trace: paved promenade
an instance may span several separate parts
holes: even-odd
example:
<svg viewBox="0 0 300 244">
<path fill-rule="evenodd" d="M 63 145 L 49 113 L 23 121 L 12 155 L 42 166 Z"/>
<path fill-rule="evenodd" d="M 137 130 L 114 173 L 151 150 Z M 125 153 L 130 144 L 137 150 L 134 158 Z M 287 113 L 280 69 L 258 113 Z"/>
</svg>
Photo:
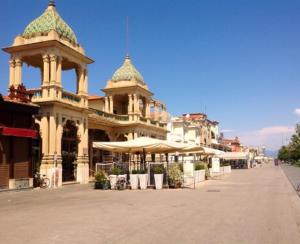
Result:
<svg viewBox="0 0 300 244">
<path fill-rule="evenodd" d="M 261 168 L 245 170 L 236 170 L 230 175 L 218 180 L 205 181 L 197 190 L 167 190 L 157 191 L 153 190 L 141 191 L 95 191 L 88 185 L 69 186 L 56 190 L 37 190 L 21 192 L 6 192 L 0 194 L 0 243 L 8 244 L 13 243 L 85 243 L 178 243 L 205 243 L 231 243 L 255 243 L 266 244 L 270 243 L 287 244 L 300 244 L 300 199 L 296 194 L 280 167 L 270 166 Z"/>
</svg>

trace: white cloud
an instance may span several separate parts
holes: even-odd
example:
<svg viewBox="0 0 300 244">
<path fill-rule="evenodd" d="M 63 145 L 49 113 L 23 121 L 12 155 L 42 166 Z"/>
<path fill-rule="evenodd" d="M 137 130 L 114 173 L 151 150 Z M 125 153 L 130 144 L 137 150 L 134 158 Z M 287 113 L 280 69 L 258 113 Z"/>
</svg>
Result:
<svg viewBox="0 0 300 244">
<path fill-rule="evenodd" d="M 265 145 L 267 149 L 275 150 L 279 149 L 282 145 L 283 144 L 287 144 L 291 136 L 294 132 L 294 128 L 293 127 L 285 126 L 269 126 L 271 127 L 267 127 L 254 131 L 249 131 L 243 132 L 238 135 L 240 137 L 241 141 L 244 145 L 254 146 Z"/>
<path fill-rule="evenodd" d="M 295 114 L 299 116 L 300 116 L 300 108 L 296 108 L 294 111 Z"/>
<path fill-rule="evenodd" d="M 273 127 L 268 127 L 260 129 L 258 132 L 260 135 L 264 136 L 280 134 L 281 135 L 287 133 L 292 133 L 294 130 L 295 129 L 287 126 L 271 126 Z"/>
</svg>

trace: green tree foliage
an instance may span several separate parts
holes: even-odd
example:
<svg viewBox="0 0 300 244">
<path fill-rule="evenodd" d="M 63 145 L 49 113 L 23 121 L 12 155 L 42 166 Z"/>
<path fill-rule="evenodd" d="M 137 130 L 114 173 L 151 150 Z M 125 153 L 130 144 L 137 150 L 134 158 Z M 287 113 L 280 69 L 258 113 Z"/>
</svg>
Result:
<svg viewBox="0 0 300 244">
<path fill-rule="evenodd" d="M 288 145 L 284 146 L 282 146 L 278 152 L 278 159 L 285 161 L 290 162 L 294 164 L 300 165 L 300 124 L 297 124 L 295 130 L 295 134 L 293 134 Z"/>
</svg>

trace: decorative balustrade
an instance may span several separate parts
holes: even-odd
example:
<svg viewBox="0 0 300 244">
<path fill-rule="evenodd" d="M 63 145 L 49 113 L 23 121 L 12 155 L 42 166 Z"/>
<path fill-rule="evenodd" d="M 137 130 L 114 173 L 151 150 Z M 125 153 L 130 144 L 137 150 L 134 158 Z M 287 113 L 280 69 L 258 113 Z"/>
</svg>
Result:
<svg viewBox="0 0 300 244">
<path fill-rule="evenodd" d="M 102 117 L 108 118 L 120 121 L 127 121 L 129 120 L 129 116 L 127 115 L 119 115 L 115 114 L 107 113 L 106 112 L 94 109 L 89 108 L 91 109 L 90 110 L 94 112 L 96 114 Z"/>
<path fill-rule="evenodd" d="M 69 92 L 63 91 L 62 94 L 62 99 L 65 99 L 71 102 L 80 103 L 81 98 L 77 95 Z"/>
<path fill-rule="evenodd" d="M 156 125 L 156 121 L 151 120 L 151 122 L 150 122 L 152 125 Z"/>
<path fill-rule="evenodd" d="M 37 98 L 41 98 L 42 96 L 42 90 L 39 88 L 35 89 L 30 89 L 31 93 L 32 91 L 33 97 L 32 96 L 33 99 Z"/>
<path fill-rule="evenodd" d="M 145 122 L 147 122 L 147 119 L 144 117 L 140 117 L 140 121 Z"/>
</svg>

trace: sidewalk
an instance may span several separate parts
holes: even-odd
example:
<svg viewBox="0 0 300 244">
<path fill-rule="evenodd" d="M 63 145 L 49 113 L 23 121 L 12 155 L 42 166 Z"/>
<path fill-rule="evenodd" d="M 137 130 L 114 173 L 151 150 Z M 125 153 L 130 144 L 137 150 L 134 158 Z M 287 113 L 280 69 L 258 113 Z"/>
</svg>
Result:
<svg viewBox="0 0 300 244">
<path fill-rule="evenodd" d="M 297 187 L 300 183 L 300 167 L 296 167 L 291 165 L 286 164 L 282 164 L 281 167 L 295 190 L 297 189 Z M 300 196 L 300 192 L 297 192 L 299 196 Z"/>
</svg>

